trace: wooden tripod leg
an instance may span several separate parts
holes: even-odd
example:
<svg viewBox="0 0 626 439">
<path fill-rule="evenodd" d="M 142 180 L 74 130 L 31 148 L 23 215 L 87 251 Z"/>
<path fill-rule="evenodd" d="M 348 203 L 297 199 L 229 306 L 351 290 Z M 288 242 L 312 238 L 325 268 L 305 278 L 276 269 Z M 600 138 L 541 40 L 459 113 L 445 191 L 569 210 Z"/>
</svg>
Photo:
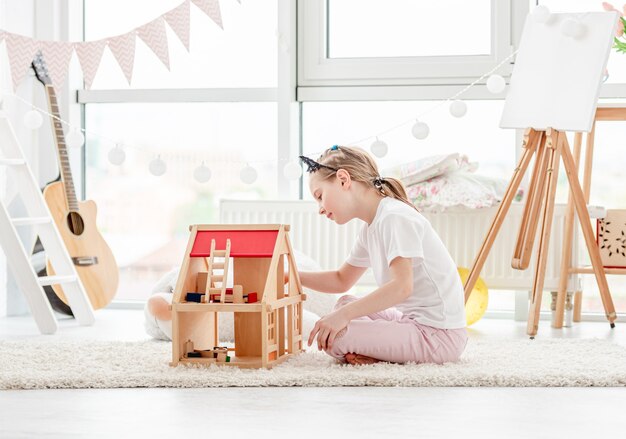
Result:
<svg viewBox="0 0 626 439">
<path fill-rule="evenodd" d="M 533 129 L 528 129 L 525 133 L 523 143 L 524 152 L 515 170 L 504 197 L 500 205 L 488 232 L 478 253 L 464 287 L 466 303 L 476 282 L 500 228 L 503 222 L 521 181 L 537 148 L 537 143 L 541 134 Z"/>
<path fill-rule="evenodd" d="M 607 318 L 612 328 L 615 326 L 616 315 L 614 305 L 609 290 L 605 272 L 602 263 L 599 251 L 594 235 L 583 192 L 576 173 L 575 164 L 566 139 L 564 135 L 559 145 L 564 164 L 577 213 L 596 279 Z"/>
<path fill-rule="evenodd" d="M 549 129 L 546 132 L 546 143 L 547 165 L 545 169 L 547 184 L 543 193 L 543 201 L 544 203 L 541 221 L 541 233 L 536 265 L 527 329 L 527 333 L 532 339 L 537 334 L 545 274 L 545 270 L 547 262 L 554 207 L 554 202 L 558 177 L 559 165 L 559 152 L 556 147 L 559 137 L 566 134 Z"/>
<path fill-rule="evenodd" d="M 546 174 L 548 155 L 545 147 L 546 139 L 544 134 L 539 141 L 534 167 L 518 235 L 516 247 L 511 263 L 512 268 L 520 270 L 525 270 L 529 265 L 530 261 L 540 215 L 540 210 L 543 204 L 543 200 L 546 182 Z"/>
<path fill-rule="evenodd" d="M 568 282 L 570 276 L 569 271 L 571 264 L 572 249 L 573 243 L 574 223 L 575 219 L 574 214 L 574 206 L 572 196 L 570 191 L 567 204 L 563 236 L 563 244 L 560 271 L 559 286 L 557 291 L 555 315 L 553 322 L 553 328 L 562 328 L 563 324 L 566 293 Z M 582 140 L 582 133 L 579 132 L 575 134 L 573 157 L 577 176 L 578 174 L 580 157 Z"/>
</svg>

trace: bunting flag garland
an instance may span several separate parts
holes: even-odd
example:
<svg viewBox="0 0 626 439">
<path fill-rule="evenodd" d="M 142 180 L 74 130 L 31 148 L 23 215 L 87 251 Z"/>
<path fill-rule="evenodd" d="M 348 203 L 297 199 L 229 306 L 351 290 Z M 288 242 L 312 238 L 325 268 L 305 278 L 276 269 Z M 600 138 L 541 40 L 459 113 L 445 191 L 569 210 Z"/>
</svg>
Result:
<svg viewBox="0 0 626 439">
<path fill-rule="evenodd" d="M 135 47 L 136 33 L 128 33 L 109 39 L 108 42 L 108 46 L 121 68 L 129 84 L 131 83 L 135 53 Z"/>
<path fill-rule="evenodd" d="M 67 74 L 70 59 L 74 49 L 74 45 L 71 43 L 66 43 L 45 41 L 41 43 L 41 49 L 49 71 L 53 86 L 57 90 L 61 90 Z"/>
<path fill-rule="evenodd" d="M 190 48 L 190 1 L 188 0 L 162 16 L 180 40 L 188 52 Z"/>
<path fill-rule="evenodd" d="M 179 5 L 151 21 L 124 34 L 94 41 L 80 42 L 40 41 L 22 35 L 0 30 L 0 42 L 5 41 L 11 72 L 14 91 L 24 78 L 37 51 L 41 50 L 46 60 L 55 89 L 60 90 L 66 77 L 72 53 L 76 52 L 83 74 L 85 88 L 90 89 L 99 67 L 104 50 L 108 46 L 130 85 L 132 79 L 136 44 L 136 37 L 140 38 L 169 70 L 170 64 L 167 33 L 165 23 L 170 27 L 188 52 L 190 48 L 190 6 L 191 2 L 223 30 L 223 25 L 219 0 L 185 0 Z"/>
<path fill-rule="evenodd" d="M 223 26 L 221 18 L 221 13 L 218 0 L 192 0 L 195 5 L 201 10 L 207 14 L 211 19 L 223 29 Z"/>
<path fill-rule="evenodd" d="M 165 66 L 170 70 L 168 44 L 166 33 L 164 19 L 160 17 L 139 28 L 137 35 L 154 53 Z"/>
<path fill-rule="evenodd" d="M 87 43 L 77 43 L 74 47 L 80 63 L 83 74 L 84 85 L 86 89 L 90 89 L 98 69 L 106 44 L 106 40 L 98 40 Z"/>
<path fill-rule="evenodd" d="M 18 85 L 24 78 L 34 58 L 36 53 L 39 49 L 39 42 L 24 36 L 10 33 L 6 33 L 5 37 L 5 41 L 10 65 L 13 88 L 16 89 Z"/>
</svg>

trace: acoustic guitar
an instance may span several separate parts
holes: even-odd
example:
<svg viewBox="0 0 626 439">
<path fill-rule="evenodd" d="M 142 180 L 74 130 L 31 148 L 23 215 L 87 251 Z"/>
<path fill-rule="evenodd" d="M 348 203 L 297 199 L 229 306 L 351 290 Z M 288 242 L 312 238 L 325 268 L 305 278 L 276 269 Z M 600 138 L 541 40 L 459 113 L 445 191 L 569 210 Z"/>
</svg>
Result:
<svg viewBox="0 0 626 439">
<path fill-rule="evenodd" d="M 119 271 L 113 253 L 96 227 L 97 206 L 91 199 L 79 203 L 76 196 L 62 124 L 60 122 L 58 102 L 42 53 L 38 52 L 32 63 L 37 78 L 44 86 L 47 97 L 49 113 L 53 116 L 52 122 L 61 175 L 61 179 L 47 185 L 43 191 L 43 195 L 84 287 L 94 309 L 100 309 L 109 304 L 116 294 L 119 281 Z M 65 305 L 69 305 L 60 285 L 52 285 L 52 290 Z M 48 259 L 46 269 L 48 275 L 54 275 L 54 269 Z"/>
</svg>

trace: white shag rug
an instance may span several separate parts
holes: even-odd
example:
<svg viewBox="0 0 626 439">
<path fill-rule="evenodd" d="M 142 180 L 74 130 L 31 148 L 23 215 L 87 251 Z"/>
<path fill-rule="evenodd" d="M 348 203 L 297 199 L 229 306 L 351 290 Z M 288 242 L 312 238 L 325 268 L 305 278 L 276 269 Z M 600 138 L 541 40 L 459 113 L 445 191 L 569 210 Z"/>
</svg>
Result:
<svg viewBox="0 0 626 439">
<path fill-rule="evenodd" d="M 178 388 L 267 386 L 301 386 L 318 387 L 341 386 L 604 386 L 626 386 L 626 348 L 604 340 L 594 339 L 520 339 L 516 340 L 495 339 L 491 340 L 470 340 L 460 362 L 441 365 L 425 364 L 411 364 L 403 365 L 382 363 L 366 366 L 341 365 L 325 354 L 315 350 L 303 353 L 270 370 L 258 369 L 243 369 L 212 365 L 208 367 L 170 367 L 171 346 L 169 342 L 151 340 L 136 342 L 98 341 L 0 341 L 0 389 L 95 388 L 169 387 Z"/>
</svg>

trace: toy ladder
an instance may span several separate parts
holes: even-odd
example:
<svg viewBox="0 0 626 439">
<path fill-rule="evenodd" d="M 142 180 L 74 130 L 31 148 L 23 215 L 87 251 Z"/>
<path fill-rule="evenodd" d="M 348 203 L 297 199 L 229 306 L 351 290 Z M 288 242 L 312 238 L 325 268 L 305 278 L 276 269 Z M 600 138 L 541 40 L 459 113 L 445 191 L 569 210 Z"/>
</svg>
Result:
<svg viewBox="0 0 626 439">
<path fill-rule="evenodd" d="M 12 219 L 4 202 L 0 197 L 0 244 L 6 255 L 8 263 L 14 275 L 18 286 L 25 296 L 40 332 L 44 334 L 53 334 L 57 329 L 57 322 L 42 286 L 63 284 L 63 289 L 73 313 L 80 325 L 92 325 L 94 321 L 93 309 L 41 192 L 33 174 L 25 158 L 10 124 L 5 114 L 0 111 L 0 166 L 4 166 L 12 170 L 12 181 L 19 188 L 18 195 L 22 200 L 28 213 L 28 217 Z M 55 271 L 55 276 L 37 277 L 26 251 L 18 235 L 16 227 L 36 225 L 38 234 Z"/>
<path fill-rule="evenodd" d="M 208 259 L 208 268 L 207 289 L 205 297 L 208 302 L 210 295 L 220 293 L 220 303 L 225 303 L 226 284 L 230 254 L 231 243 L 228 238 L 226 242 L 226 250 L 215 250 L 216 244 L 214 238 L 211 241 L 210 255 Z M 214 270 L 222 269 L 223 271 L 221 275 L 214 274 Z M 219 263 L 214 261 L 215 257 L 223 258 L 223 262 Z M 220 288 L 215 287 L 215 282 L 220 282 Z"/>
</svg>

